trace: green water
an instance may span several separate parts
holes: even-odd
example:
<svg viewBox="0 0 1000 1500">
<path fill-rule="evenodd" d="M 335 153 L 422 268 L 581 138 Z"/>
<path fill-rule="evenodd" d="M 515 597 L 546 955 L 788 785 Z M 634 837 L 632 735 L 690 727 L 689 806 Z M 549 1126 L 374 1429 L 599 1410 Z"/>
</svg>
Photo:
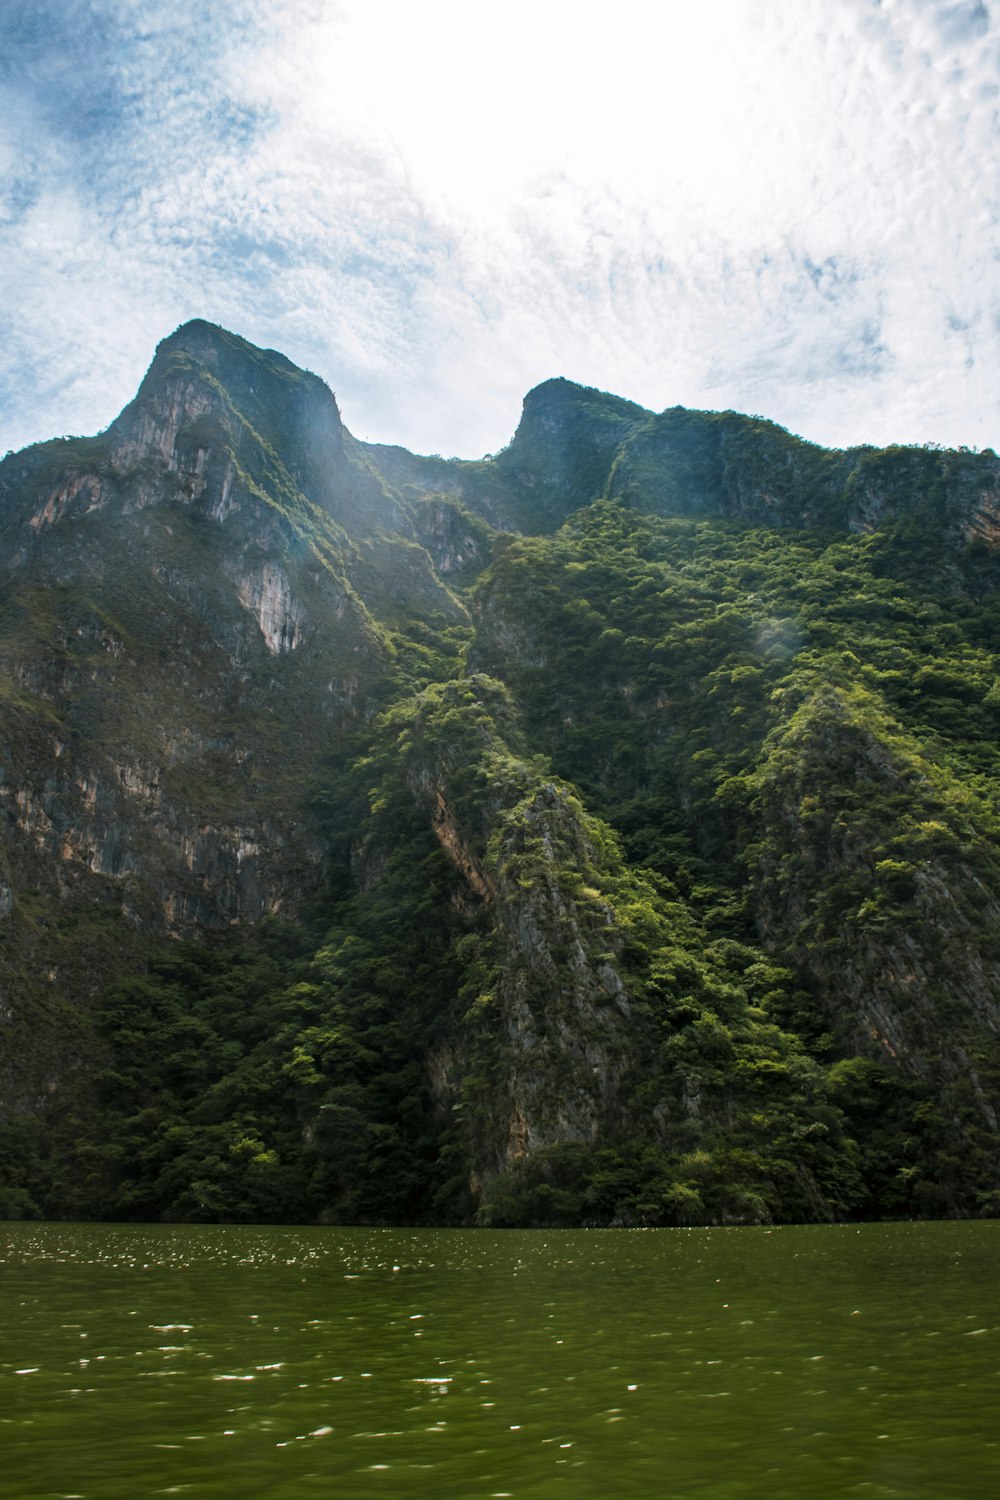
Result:
<svg viewBox="0 0 1000 1500">
<path fill-rule="evenodd" d="M 355 1497 L 770 1497 L 993 1497 L 1000 1493 L 1000 1222 L 757 1229 L 526 1232 L 0 1225 L 0 1489 L 8 1500 L 180 1496 L 349 1500 Z"/>
</svg>

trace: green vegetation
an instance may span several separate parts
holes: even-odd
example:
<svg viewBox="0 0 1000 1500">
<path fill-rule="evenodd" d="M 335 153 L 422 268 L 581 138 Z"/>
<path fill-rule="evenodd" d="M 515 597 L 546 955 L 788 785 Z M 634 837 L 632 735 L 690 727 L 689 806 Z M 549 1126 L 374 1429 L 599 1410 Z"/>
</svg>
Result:
<svg viewBox="0 0 1000 1500">
<path fill-rule="evenodd" d="M 0 608 L 2 766 L 39 768 L 0 873 L 0 975 L 13 1002 L 0 1150 L 0 1206 L 12 1215 L 517 1225 L 751 1222 L 1000 1212 L 1000 558 L 975 533 L 997 481 L 995 455 L 900 449 L 829 454 L 756 417 L 643 409 L 557 380 L 531 394 L 515 441 L 493 459 L 462 465 L 354 443 L 320 381 L 200 324 L 164 347 L 140 398 L 151 410 L 183 381 L 200 381 L 206 408 L 178 429 L 179 469 L 114 470 L 116 427 L 89 448 L 47 444 L 10 460 L 38 506 L 65 474 L 94 474 L 129 502 L 61 520 Z M 265 561 L 275 609 L 294 597 L 296 650 L 266 648 L 246 600 Z M 162 891 L 174 892 L 193 942 L 164 941 Z M 95 807 L 102 831 L 80 876 L 79 828 Z M 225 473 L 238 501 L 224 527 L 210 509 Z M 259 863 L 243 888 L 227 837 Z M 287 899 L 299 880 L 294 920 L 255 919 Z M 135 781 L 146 812 L 118 794 Z M 207 474 L 204 508 L 189 475 Z"/>
</svg>

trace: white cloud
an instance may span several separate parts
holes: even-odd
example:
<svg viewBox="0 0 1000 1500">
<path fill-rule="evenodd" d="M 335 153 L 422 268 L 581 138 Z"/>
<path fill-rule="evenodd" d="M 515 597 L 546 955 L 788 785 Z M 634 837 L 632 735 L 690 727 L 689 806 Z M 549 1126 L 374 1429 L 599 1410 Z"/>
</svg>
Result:
<svg viewBox="0 0 1000 1500">
<path fill-rule="evenodd" d="M 335 388 L 352 431 L 421 449 L 477 454 L 509 438 L 526 388 L 555 373 L 614 390 L 650 405 L 730 406 L 762 412 L 821 442 L 925 440 L 1000 444 L 997 260 L 999 209 L 1000 15 L 980 0 L 718 0 L 710 7 L 622 0 L 614 7 L 546 0 L 473 7 L 455 0 L 345 0 L 340 5 L 272 0 L 230 6 L 221 32 L 217 6 L 194 5 L 180 26 L 133 0 L 67 0 L 68 41 L 24 26 L 8 56 L 6 139 L 0 146 L 0 248 L 6 285 L 0 445 L 103 425 L 132 392 L 156 340 L 186 316 L 209 316 L 318 370 Z"/>
</svg>

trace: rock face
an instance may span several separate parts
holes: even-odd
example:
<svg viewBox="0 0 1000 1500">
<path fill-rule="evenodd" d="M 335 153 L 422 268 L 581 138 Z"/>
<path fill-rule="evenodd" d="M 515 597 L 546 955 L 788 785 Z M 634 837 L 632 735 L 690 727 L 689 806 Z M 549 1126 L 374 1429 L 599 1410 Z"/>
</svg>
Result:
<svg viewBox="0 0 1000 1500">
<path fill-rule="evenodd" d="M 526 858 L 541 865 L 528 887 L 502 891 L 497 913 L 497 936 L 504 959 L 500 995 L 512 1063 L 510 1080 L 512 1107 L 506 1152 L 497 1166 L 505 1166 L 534 1149 L 564 1141 L 593 1142 L 622 1106 L 622 1081 L 629 1068 L 629 1002 L 617 963 L 618 936 L 610 909 L 599 913 L 596 927 L 612 951 L 595 953 L 593 914 L 562 887 L 564 869 L 592 867 L 595 855 L 564 788 L 543 784 L 519 812 L 498 848 L 503 870 Z"/>
<path fill-rule="evenodd" d="M 326 743 L 368 715 L 388 655 L 384 629 L 372 616 L 387 600 L 452 621 L 464 613 L 438 579 L 428 554 L 410 538 L 380 542 L 378 572 L 364 553 L 363 534 L 393 523 L 414 530 L 343 428 L 332 394 L 319 380 L 208 325 L 195 322 L 163 342 L 136 399 L 100 438 L 38 445 L 0 465 L 0 574 L 3 578 L 1 691 L 7 710 L 0 736 L 0 784 L 9 929 L 5 982 L 9 1009 L 32 1008 L 41 987 L 70 1002 L 92 995 L 152 938 L 295 912 L 321 881 L 324 845 L 303 815 L 299 791 Z M 99 912 L 109 940 L 84 964 L 63 935 L 66 923 L 91 922 Z M 43 1084 L 7 1056 L 15 1098 L 35 1097 Z M 41 928 L 22 911 L 17 892 L 43 892 Z M 23 944 L 49 961 L 25 963 Z M 340 518 L 356 522 L 356 539 L 348 540 Z"/>
<path fill-rule="evenodd" d="M 989 1199 L 1000 1098 L 1000 840 L 996 825 L 1000 464 L 994 454 L 918 449 L 823 451 L 758 418 L 672 409 L 662 413 L 557 379 L 529 393 L 512 443 L 488 461 L 447 461 L 353 439 L 323 381 L 200 320 L 164 339 L 135 399 L 101 436 L 39 444 L 0 463 L 0 1120 L 46 1121 L 87 1100 L 116 1056 L 101 996 L 110 981 L 138 973 L 162 944 L 257 930 L 264 917 L 328 924 L 301 992 L 277 997 L 267 1065 L 287 1090 L 296 1149 L 322 1158 L 289 1213 L 368 1214 L 364 1171 L 338 1171 L 335 1159 L 368 1130 L 373 1161 L 432 1151 L 406 1114 L 423 1119 L 480 1211 L 497 1222 L 658 1222 L 832 1215 L 869 1198 L 876 1211 L 962 1211 Z M 926 1201 L 889 1188 L 858 1156 L 871 1134 L 867 1067 L 888 1069 L 900 1120 L 937 1107 L 979 1166 Z M 383 1079 L 415 1061 L 405 1109 Z M 410 1186 L 393 1212 L 433 1217 Z M 143 1212 L 171 1211 L 147 1185 Z M 286 1018 L 319 1007 L 299 1036 Z"/>
<path fill-rule="evenodd" d="M 757 774 L 765 849 L 750 870 L 760 923 L 771 945 L 787 944 L 819 992 L 838 998 L 832 1018 L 846 1050 L 880 1050 L 904 1073 L 921 1075 L 931 1054 L 957 1072 L 968 1067 L 962 1048 L 968 1033 L 1000 1033 L 1000 960 L 992 936 L 1000 930 L 1000 865 L 986 810 L 971 803 L 957 809 L 915 744 L 868 705 L 830 687 L 820 690 L 772 742 Z M 984 1118 L 996 1130 L 995 1111 L 987 1104 Z M 950 1025 L 942 1027 L 942 1005 L 950 1011 Z"/>
<path fill-rule="evenodd" d="M 466 910 L 475 909 L 495 979 L 472 1006 L 490 1013 L 492 1062 L 503 1056 L 483 1128 L 472 1145 L 473 1178 L 484 1183 L 536 1150 L 567 1141 L 594 1143 L 625 1110 L 624 1083 L 634 1064 L 629 1002 L 619 965 L 622 942 L 615 911 L 593 886 L 580 895 L 585 874 L 598 881 L 601 861 L 585 812 L 568 788 L 543 776 L 508 745 L 499 728 L 511 710 L 501 684 L 474 675 L 463 690 L 415 704 L 412 723 L 418 745 L 408 766 L 407 783 L 428 815 L 435 835 L 463 885 Z M 473 773 L 487 794 L 473 799 L 461 789 Z"/>
</svg>

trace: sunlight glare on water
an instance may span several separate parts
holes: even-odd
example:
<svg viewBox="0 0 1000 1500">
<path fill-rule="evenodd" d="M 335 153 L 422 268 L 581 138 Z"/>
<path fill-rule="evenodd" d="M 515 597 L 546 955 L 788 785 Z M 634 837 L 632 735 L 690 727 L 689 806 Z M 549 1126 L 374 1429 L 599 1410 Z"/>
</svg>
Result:
<svg viewBox="0 0 1000 1500">
<path fill-rule="evenodd" d="M 995 1273 L 1000 1224 L 980 1222 L 761 1229 L 511 1232 L 167 1226 L 5 1225 L 0 1230 L 4 1317 L 0 1339 L 0 1472 L 10 1500 L 121 1500 L 147 1495 L 211 1497 L 454 1497 L 634 1496 L 707 1497 L 991 1497 L 1000 1491 L 1000 1293 Z"/>
</svg>

